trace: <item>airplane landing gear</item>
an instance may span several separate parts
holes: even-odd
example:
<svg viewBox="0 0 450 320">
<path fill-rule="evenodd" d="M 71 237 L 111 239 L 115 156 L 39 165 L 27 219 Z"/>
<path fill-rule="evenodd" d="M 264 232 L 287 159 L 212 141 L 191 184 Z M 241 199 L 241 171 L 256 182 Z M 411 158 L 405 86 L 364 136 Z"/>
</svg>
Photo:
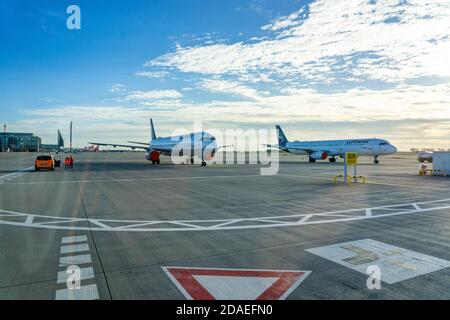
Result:
<svg viewBox="0 0 450 320">
<path fill-rule="evenodd" d="M 190 161 L 191 162 L 189 163 L 194 164 L 194 160 L 191 156 Z"/>
<path fill-rule="evenodd" d="M 312 163 L 316 162 L 316 160 L 310 157 L 309 160 L 310 163 Z"/>
<path fill-rule="evenodd" d="M 378 164 L 379 163 L 378 156 L 375 156 L 374 159 L 374 164 Z"/>
<path fill-rule="evenodd" d="M 336 158 L 332 157 L 330 159 L 329 157 L 329 162 L 333 163 L 336 162 Z"/>
<path fill-rule="evenodd" d="M 206 162 L 203 161 L 201 165 L 202 167 L 206 167 Z"/>
</svg>

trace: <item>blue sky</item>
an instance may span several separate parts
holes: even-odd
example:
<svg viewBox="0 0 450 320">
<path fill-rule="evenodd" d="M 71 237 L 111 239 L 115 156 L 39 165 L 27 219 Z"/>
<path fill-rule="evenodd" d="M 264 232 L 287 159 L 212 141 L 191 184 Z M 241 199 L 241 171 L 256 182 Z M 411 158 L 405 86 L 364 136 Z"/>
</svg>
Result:
<svg viewBox="0 0 450 320">
<path fill-rule="evenodd" d="M 13 131 L 33 131 L 49 143 L 56 139 L 56 130 L 60 128 L 67 137 L 68 122 L 73 119 L 76 128 L 75 143 L 81 146 L 92 140 L 124 142 L 131 139 L 147 140 L 148 136 L 147 120 L 150 116 L 154 118 L 161 135 L 170 133 L 178 127 L 189 128 L 193 121 L 202 120 L 207 128 L 271 128 L 275 122 L 285 125 L 292 138 L 303 139 L 375 136 L 387 138 L 404 149 L 411 147 L 447 147 L 450 133 L 450 63 L 450 5 L 448 1 L 364 1 L 356 0 L 278 1 L 260 0 L 238 1 L 33 1 L 4 0 L 0 4 L 0 119 Z M 81 30 L 68 30 L 66 26 L 66 9 L 72 3 L 81 8 Z"/>
</svg>

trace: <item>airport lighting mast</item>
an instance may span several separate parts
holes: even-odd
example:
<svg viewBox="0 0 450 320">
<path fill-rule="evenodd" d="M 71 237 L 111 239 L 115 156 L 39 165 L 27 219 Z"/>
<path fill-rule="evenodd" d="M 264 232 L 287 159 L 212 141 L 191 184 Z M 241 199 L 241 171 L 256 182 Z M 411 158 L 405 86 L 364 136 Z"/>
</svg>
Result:
<svg viewBox="0 0 450 320">
<path fill-rule="evenodd" d="M 4 132 L 3 151 L 6 151 L 7 150 L 6 145 L 6 135 L 7 125 L 5 124 L 3 125 L 4 129 Z"/>
<path fill-rule="evenodd" d="M 72 152 L 72 131 L 73 123 L 71 120 L 70 125 L 70 150 L 69 148 L 71 154 Z"/>
</svg>

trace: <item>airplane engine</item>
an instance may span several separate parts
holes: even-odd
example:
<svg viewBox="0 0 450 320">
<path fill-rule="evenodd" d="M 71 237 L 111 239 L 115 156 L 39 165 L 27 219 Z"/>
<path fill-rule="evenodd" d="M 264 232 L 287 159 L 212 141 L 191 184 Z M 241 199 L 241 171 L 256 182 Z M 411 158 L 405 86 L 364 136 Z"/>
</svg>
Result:
<svg viewBox="0 0 450 320">
<path fill-rule="evenodd" d="M 145 158 L 150 161 L 152 161 L 153 165 L 154 163 L 158 163 L 160 162 L 159 158 L 160 154 L 158 151 L 152 150 L 153 151 L 147 152 L 145 154 Z"/>
<path fill-rule="evenodd" d="M 327 159 L 328 155 L 327 152 L 317 151 L 312 153 L 311 152 L 310 156 L 312 159 L 317 160 L 323 160 Z"/>
<path fill-rule="evenodd" d="M 216 152 L 216 149 L 215 148 L 211 150 L 205 150 L 204 157 L 205 160 L 212 160 Z"/>
</svg>

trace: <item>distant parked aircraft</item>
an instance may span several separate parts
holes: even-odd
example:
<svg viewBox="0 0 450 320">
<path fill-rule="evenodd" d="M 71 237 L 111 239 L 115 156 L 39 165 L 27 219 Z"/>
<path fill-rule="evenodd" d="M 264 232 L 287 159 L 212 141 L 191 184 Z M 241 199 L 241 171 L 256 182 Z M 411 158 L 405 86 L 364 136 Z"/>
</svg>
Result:
<svg viewBox="0 0 450 320">
<path fill-rule="evenodd" d="M 433 152 L 424 151 L 420 151 L 419 153 L 418 151 L 418 161 L 422 162 L 422 163 L 426 161 L 431 163 L 433 160 Z"/>
<path fill-rule="evenodd" d="M 314 162 L 317 160 L 326 160 L 328 157 L 330 162 L 336 162 L 336 156 L 344 157 L 346 152 L 355 152 L 360 156 L 373 156 L 375 165 L 379 163 L 378 156 L 392 154 L 397 152 L 397 148 L 391 144 L 386 140 L 373 138 L 371 139 L 359 139 L 337 140 L 305 141 L 288 141 L 284 133 L 278 124 L 276 128 L 278 136 L 278 146 L 267 145 L 270 147 L 275 147 L 283 151 L 286 151 L 295 154 L 305 154 L 309 156 L 309 161 Z"/>
<path fill-rule="evenodd" d="M 99 150 L 99 145 L 92 145 L 87 147 L 81 148 L 75 148 L 75 152 L 98 152 Z"/>
<path fill-rule="evenodd" d="M 145 150 L 145 158 L 155 164 L 160 164 L 160 154 L 171 156 L 174 151 L 177 155 L 190 157 L 191 164 L 194 164 L 194 155 L 200 155 L 202 166 L 206 166 L 205 158 L 207 160 L 213 158 L 216 152 L 219 148 L 217 144 L 216 138 L 212 135 L 204 131 L 195 133 L 191 133 L 183 135 L 163 137 L 157 137 L 155 131 L 152 119 L 150 119 L 151 141 L 147 143 L 143 142 L 128 141 L 136 145 L 130 145 L 107 143 L 89 142 L 96 145 L 119 147 L 124 147 L 134 149 L 141 149 Z M 188 154 L 182 154 L 188 149 Z"/>
</svg>

